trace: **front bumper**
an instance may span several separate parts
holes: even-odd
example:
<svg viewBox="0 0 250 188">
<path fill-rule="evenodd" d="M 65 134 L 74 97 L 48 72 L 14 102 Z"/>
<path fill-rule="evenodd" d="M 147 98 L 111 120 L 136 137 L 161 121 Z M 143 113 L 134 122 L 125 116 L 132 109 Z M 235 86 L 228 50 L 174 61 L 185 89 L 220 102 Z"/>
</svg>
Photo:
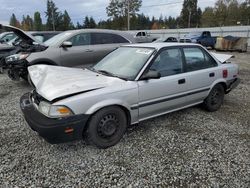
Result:
<svg viewBox="0 0 250 188">
<path fill-rule="evenodd" d="M 227 87 L 226 94 L 230 92 L 230 91 L 234 89 L 239 85 L 241 80 L 239 79 L 241 78 L 237 78 L 227 81 Z"/>
<path fill-rule="evenodd" d="M 82 139 L 82 134 L 87 123 L 89 116 L 90 115 L 76 115 L 65 118 L 51 118 L 47 117 L 38 111 L 33 102 L 31 98 L 31 93 L 26 93 L 21 97 L 20 102 L 21 109 L 28 124 L 34 131 L 38 132 L 40 136 L 44 138 L 47 141 L 52 144 L 65 142 L 75 140 Z M 71 132 L 68 131 L 71 130 Z"/>
</svg>

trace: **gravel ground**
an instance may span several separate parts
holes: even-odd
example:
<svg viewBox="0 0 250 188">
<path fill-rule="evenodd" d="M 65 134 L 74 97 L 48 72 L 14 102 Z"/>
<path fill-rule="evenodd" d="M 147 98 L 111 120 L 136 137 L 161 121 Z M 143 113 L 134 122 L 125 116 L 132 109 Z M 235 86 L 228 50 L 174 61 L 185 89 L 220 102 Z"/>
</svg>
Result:
<svg viewBox="0 0 250 188">
<path fill-rule="evenodd" d="M 218 111 L 210 114 L 198 107 L 194 107 L 143 122 L 139 125 L 130 127 L 124 138 L 115 147 L 103 150 L 87 145 L 82 141 L 53 145 L 47 143 L 28 127 L 23 118 L 19 106 L 19 99 L 21 95 L 31 89 L 25 82 L 14 82 L 8 79 L 6 75 L 0 74 L 0 187 L 148 187 L 156 186 L 163 187 L 250 187 L 250 61 L 250 53 L 235 53 L 235 60 L 239 64 L 242 81 L 236 90 L 227 95 L 223 107 Z"/>
</svg>

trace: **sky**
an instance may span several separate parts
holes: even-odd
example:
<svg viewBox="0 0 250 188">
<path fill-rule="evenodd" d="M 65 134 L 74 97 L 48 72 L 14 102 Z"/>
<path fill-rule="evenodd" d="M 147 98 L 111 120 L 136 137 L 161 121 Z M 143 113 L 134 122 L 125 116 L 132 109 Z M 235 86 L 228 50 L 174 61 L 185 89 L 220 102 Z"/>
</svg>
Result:
<svg viewBox="0 0 250 188">
<path fill-rule="evenodd" d="M 74 24 L 78 23 L 76 22 L 82 23 L 85 16 L 93 16 L 96 21 L 105 20 L 108 18 L 106 14 L 106 8 L 109 4 L 109 0 L 54 0 L 55 4 L 59 9 L 61 11 L 67 10 Z M 46 4 L 47 0 L 0 0 L 0 24 L 8 24 L 11 14 L 14 13 L 20 22 L 22 20 L 22 16 L 28 14 L 33 17 L 35 11 L 39 11 L 41 13 L 43 22 L 46 22 L 45 14 L 46 8 Z M 142 0 L 142 6 L 139 11 L 150 17 L 154 16 L 158 18 L 161 14 L 163 17 L 167 16 L 177 17 L 181 12 L 183 0 Z M 198 0 L 198 5 L 202 10 L 208 6 L 213 6 L 216 0 Z"/>
</svg>

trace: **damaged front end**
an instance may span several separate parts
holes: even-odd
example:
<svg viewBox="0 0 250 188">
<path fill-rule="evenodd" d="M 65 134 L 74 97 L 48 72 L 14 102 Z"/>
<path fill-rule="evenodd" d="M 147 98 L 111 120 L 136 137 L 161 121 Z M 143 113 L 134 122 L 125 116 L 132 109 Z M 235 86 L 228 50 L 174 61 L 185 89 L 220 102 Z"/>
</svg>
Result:
<svg viewBox="0 0 250 188">
<path fill-rule="evenodd" d="M 4 69 L 8 69 L 8 76 L 13 80 L 19 80 L 22 76 L 26 81 L 28 76 L 28 71 L 27 69 L 28 63 L 26 59 L 30 53 L 36 52 L 43 51 L 47 49 L 47 46 L 44 45 L 31 35 L 30 35 L 19 29 L 15 27 L 2 25 L 0 23 L 0 30 L 14 32 L 18 37 L 19 38 L 18 43 L 14 43 L 13 46 L 9 46 L 7 51 L 5 48 L 1 49 L 0 50 L 2 52 L 0 58 L 0 70 L 2 73 Z"/>
<path fill-rule="evenodd" d="M 28 71 L 27 67 L 29 66 L 28 62 L 26 59 L 31 53 L 36 52 L 42 51 L 47 49 L 48 48 L 39 44 L 34 44 L 27 48 L 19 48 L 18 52 L 8 56 L 1 60 L 2 64 L 2 66 L 4 69 L 8 69 L 8 77 L 15 81 L 19 81 L 21 77 L 22 78 L 25 80 L 28 80 Z"/>
</svg>

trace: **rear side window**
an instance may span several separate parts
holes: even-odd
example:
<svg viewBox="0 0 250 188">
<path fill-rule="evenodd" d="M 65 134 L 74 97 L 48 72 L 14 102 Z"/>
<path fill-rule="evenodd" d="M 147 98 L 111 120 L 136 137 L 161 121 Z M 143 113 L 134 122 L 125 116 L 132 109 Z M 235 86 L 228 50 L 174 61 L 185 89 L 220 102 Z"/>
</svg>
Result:
<svg viewBox="0 0 250 188">
<path fill-rule="evenodd" d="M 217 66 L 217 64 L 213 58 L 212 58 L 202 50 L 199 48 L 194 47 L 190 48 L 183 48 L 186 61 L 186 68 L 188 72 L 193 71 L 199 70 L 203 69 Z"/>
<path fill-rule="evenodd" d="M 116 34 L 104 33 L 93 33 L 91 34 L 92 38 L 92 42 L 90 43 L 95 44 L 105 44 L 122 43 L 129 43 L 129 41 L 124 38 L 123 37 Z"/>
</svg>

